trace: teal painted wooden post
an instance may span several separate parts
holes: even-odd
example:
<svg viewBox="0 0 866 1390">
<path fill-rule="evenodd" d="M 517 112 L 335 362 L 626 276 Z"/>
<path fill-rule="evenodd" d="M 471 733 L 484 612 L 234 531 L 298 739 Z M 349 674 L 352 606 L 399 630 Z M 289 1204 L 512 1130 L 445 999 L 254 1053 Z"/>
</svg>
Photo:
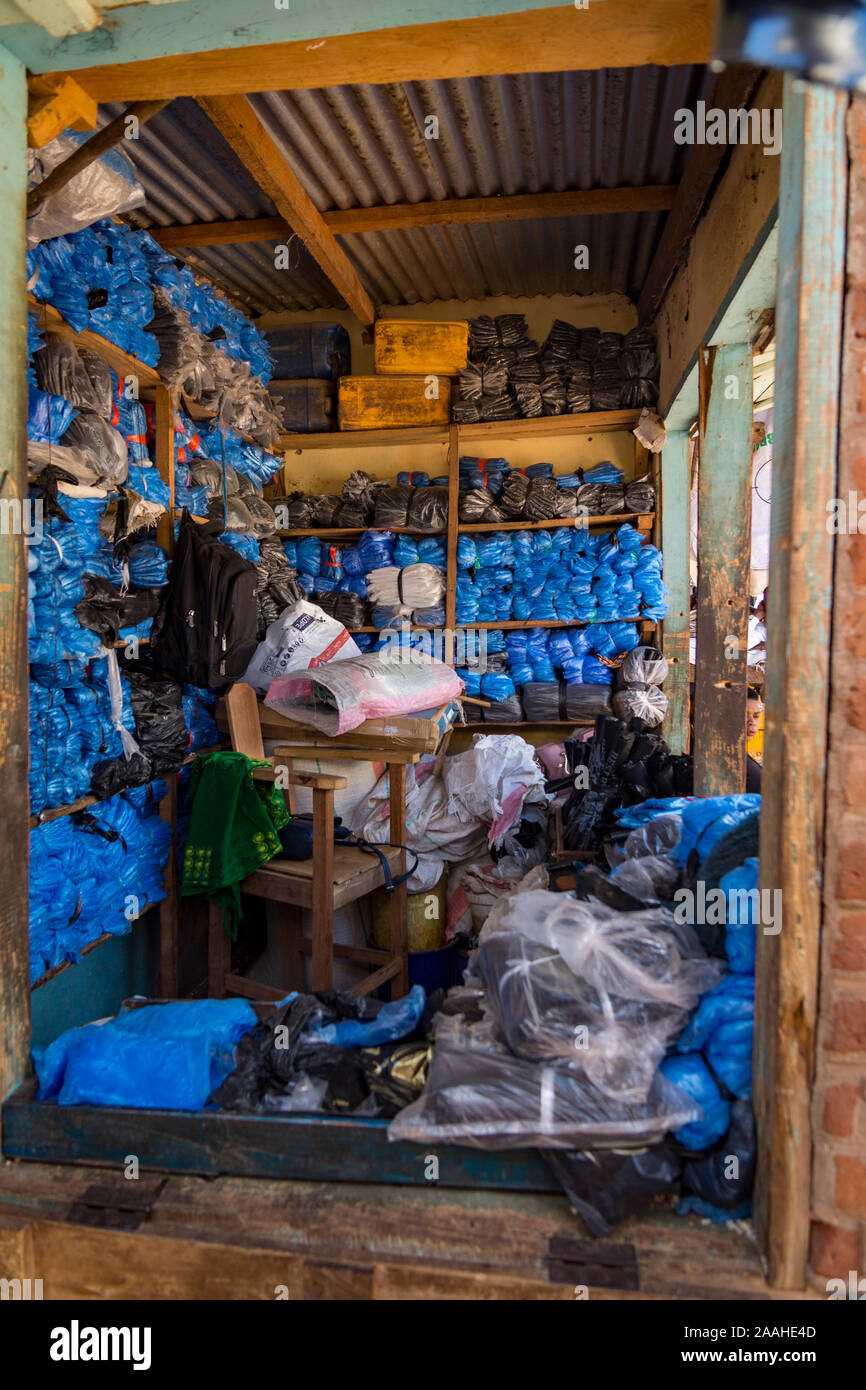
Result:
<svg viewBox="0 0 866 1390">
<path fill-rule="evenodd" d="M 700 367 L 705 417 L 702 423 L 698 502 L 698 603 L 695 705 L 694 791 L 705 797 L 744 791 L 746 762 L 746 699 L 751 521 L 752 350 L 746 344 L 701 349 Z"/>
<path fill-rule="evenodd" d="M 847 154 L 845 132 L 848 93 L 786 79 L 780 198 L 771 560 L 769 585 L 765 747 L 760 847 L 761 888 L 782 891 L 783 919 L 779 934 L 758 933 L 753 1096 L 758 1126 L 758 1162 L 754 1213 L 774 1288 L 804 1288 L 810 1231 L 813 1078 L 814 1074 L 825 823 L 833 834 L 833 808 L 824 805 L 834 541 L 828 532 L 826 503 L 838 495 L 837 464 L 847 208 Z"/>
<path fill-rule="evenodd" d="M 661 460 L 662 500 L 661 543 L 664 560 L 664 579 L 669 591 L 669 612 L 663 623 L 662 648 L 669 667 L 665 688 L 669 703 L 664 729 L 666 740 L 674 753 L 688 752 L 689 746 L 689 584 L 690 514 L 689 441 L 687 431 L 679 431 L 668 434 Z"/>
<path fill-rule="evenodd" d="M 30 1023 L 29 1002 L 28 876 L 28 700 L 27 665 L 27 582 L 21 503 L 27 496 L 26 457 L 26 364 L 25 220 L 27 95 L 24 66 L 0 46 L 0 206 L 0 301 L 3 330 L 0 334 L 0 711 L 0 765 L 4 771 L 0 793 L 0 842 L 3 848 L 3 871 L 0 875 L 0 1097 L 6 1096 L 23 1078 L 28 1067 Z"/>
</svg>

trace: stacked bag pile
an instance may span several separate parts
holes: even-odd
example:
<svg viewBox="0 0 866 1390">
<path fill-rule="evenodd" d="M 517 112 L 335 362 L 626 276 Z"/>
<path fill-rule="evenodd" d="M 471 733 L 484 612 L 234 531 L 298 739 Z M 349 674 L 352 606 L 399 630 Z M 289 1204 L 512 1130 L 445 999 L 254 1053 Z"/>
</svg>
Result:
<svg viewBox="0 0 866 1390">
<path fill-rule="evenodd" d="M 165 380 L 220 416 L 221 423 L 253 436 L 268 447 L 277 440 L 280 421 L 266 389 L 273 368 L 266 341 L 250 321 L 211 286 L 196 283 L 189 269 L 164 252 L 148 233 L 103 219 L 81 230 L 40 242 L 27 253 L 28 285 L 37 298 L 54 306 L 76 331 L 92 330 L 159 371 Z"/>
<path fill-rule="evenodd" d="M 448 516 L 448 476 L 429 478 L 428 473 L 399 473 L 395 484 L 375 479 L 363 470 L 356 470 L 344 481 L 340 495 L 295 492 L 273 501 L 283 529 L 291 530 L 335 528 L 346 529 L 373 526 L 378 529 L 407 528 L 419 532 L 437 532 L 446 529 Z"/>
<path fill-rule="evenodd" d="M 446 559 L 445 542 L 437 538 L 396 536 L 392 532 L 368 530 L 351 546 L 338 546 L 313 536 L 282 542 L 288 564 L 297 571 L 297 584 L 325 611 L 351 630 L 371 624 L 381 629 L 398 626 L 405 622 L 431 627 L 443 627 Z"/>
<path fill-rule="evenodd" d="M 459 461 L 459 517 L 463 523 L 493 523 L 499 521 L 538 521 L 631 513 L 650 513 L 655 507 L 655 491 L 647 475 L 626 484 L 622 470 L 610 462 L 600 463 L 593 468 L 555 477 L 552 463 L 533 464 L 522 470 L 512 469 L 505 458 L 483 459 L 464 455 Z"/>
<path fill-rule="evenodd" d="M 659 619 L 665 617 L 667 590 L 661 580 L 662 554 L 627 523 L 613 533 L 591 533 L 584 528 L 495 533 L 459 537 L 456 618 L 459 625 L 510 620 L 559 621 L 602 623 L 640 618 Z"/>
<path fill-rule="evenodd" d="M 453 406 L 453 419 L 462 424 L 511 419 L 651 406 L 657 404 L 659 368 L 654 335 L 649 328 L 636 328 L 625 334 L 590 328 L 583 329 L 556 319 L 543 345 L 530 338 L 525 316 L 518 314 L 505 314 L 494 317 L 483 315 L 470 320 L 470 359 L 459 375 L 460 400 Z"/>
</svg>

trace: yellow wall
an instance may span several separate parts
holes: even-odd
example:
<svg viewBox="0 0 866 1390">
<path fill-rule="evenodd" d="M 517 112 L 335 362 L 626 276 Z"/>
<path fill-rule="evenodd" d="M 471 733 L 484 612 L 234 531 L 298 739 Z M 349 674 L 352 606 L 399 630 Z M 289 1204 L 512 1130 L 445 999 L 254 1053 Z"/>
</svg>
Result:
<svg viewBox="0 0 866 1390">
<path fill-rule="evenodd" d="M 583 327 L 593 326 L 610 331 L 626 332 L 637 324 L 636 307 L 621 295 L 560 296 L 521 298 L 502 297 L 467 302 L 446 301 L 408 306 L 383 305 L 380 311 L 382 317 L 430 320 L 466 319 L 482 314 L 525 313 L 531 336 L 542 343 L 556 317 Z M 303 490 L 317 493 L 338 492 L 343 479 L 355 468 L 363 468 L 376 478 L 393 479 L 399 471 L 423 470 L 434 476 L 445 474 L 445 444 L 405 446 L 359 446 L 348 448 L 295 450 L 286 455 L 283 483 L 287 490 Z M 630 434 L 619 432 L 603 436 L 576 436 L 547 441 L 490 440 L 484 448 L 488 457 L 503 456 L 516 468 L 542 461 L 551 462 L 559 474 L 607 460 L 615 462 L 631 477 L 634 471 L 634 440 Z M 372 342 L 364 342 L 361 326 L 353 314 L 344 310 L 321 310 L 297 313 L 266 313 L 256 321 L 260 330 L 313 322 L 340 322 L 348 329 L 351 341 L 353 374 L 374 374 Z"/>
</svg>

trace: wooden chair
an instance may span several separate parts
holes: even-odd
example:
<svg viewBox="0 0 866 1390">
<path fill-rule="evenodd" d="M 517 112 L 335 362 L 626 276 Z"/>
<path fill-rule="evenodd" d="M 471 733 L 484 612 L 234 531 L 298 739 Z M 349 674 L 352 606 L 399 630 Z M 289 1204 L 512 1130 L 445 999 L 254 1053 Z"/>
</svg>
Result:
<svg viewBox="0 0 866 1390">
<path fill-rule="evenodd" d="M 294 787 L 313 788 L 313 857 L 308 861 L 272 860 L 241 882 L 239 891 L 284 905 L 281 926 L 281 974 L 286 988 L 278 989 L 231 973 L 231 943 L 224 929 L 221 909 L 211 903 L 209 920 L 208 995 L 216 998 L 232 992 L 252 999 L 271 1000 L 283 997 L 290 989 L 304 989 L 303 956 L 312 955 L 312 990 L 332 989 L 334 957 L 379 967 L 351 989 L 354 994 L 368 994 L 390 980 L 392 999 L 408 992 L 407 921 L 407 896 L 405 883 L 394 889 L 390 896 L 390 950 L 334 944 L 333 937 L 334 912 L 385 884 L 384 871 L 378 858 L 356 847 L 334 844 L 334 792 L 347 786 L 344 777 L 292 770 L 290 757 L 299 755 L 293 748 L 285 759 L 278 746 L 273 758 L 265 759 L 258 704 L 253 687 L 239 682 L 227 693 L 226 707 L 233 750 L 271 764 L 253 775 L 260 780 L 275 780 L 275 767 L 288 767 L 285 795 L 289 811 L 295 811 Z M 417 754 L 389 764 L 391 799 L 391 839 L 399 845 L 405 839 L 405 767 Z M 404 872 L 404 854 L 400 849 L 383 849 L 393 878 Z M 312 937 L 303 937 L 300 913 L 305 907 L 312 910 Z"/>
</svg>

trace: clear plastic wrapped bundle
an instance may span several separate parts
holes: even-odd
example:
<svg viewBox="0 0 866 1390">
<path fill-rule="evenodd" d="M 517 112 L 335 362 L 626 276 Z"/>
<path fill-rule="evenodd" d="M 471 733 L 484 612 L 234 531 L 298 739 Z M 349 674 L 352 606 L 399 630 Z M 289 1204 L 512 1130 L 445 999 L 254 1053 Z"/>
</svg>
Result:
<svg viewBox="0 0 866 1390">
<path fill-rule="evenodd" d="M 420 1143 L 453 1143 L 484 1149 L 532 1147 L 562 1149 L 612 1148 L 648 1144 L 662 1138 L 667 1131 L 700 1115 L 699 1107 L 677 1087 L 658 1074 L 645 1103 L 632 1105 L 610 1100 L 567 1063 L 539 1063 L 516 1058 L 498 1041 L 489 1023 L 469 1027 L 458 1018 L 437 1014 L 436 1039 L 427 1085 L 421 1098 L 403 1109 L 389 1127 L 389 1140 Z"/>
<path fill-rule="evenodd" d="M 668 698 L 655 684 L 645 686 L 627 686 L 618 690 L 613 698 L 614 713 L 625 722 L 632 718 L 639 718 L 652 727 L 662 724 L 668 709 Z"/>
<path fill-rule="evenodd" d="M 448 488 L 429 486 L 422 488 L 415 487 L 412 492 L 407 514 L 407 525 L 419 531 L 428 531 L 443 530 L 447 527 L 448 513 Z"/>
</svg>

